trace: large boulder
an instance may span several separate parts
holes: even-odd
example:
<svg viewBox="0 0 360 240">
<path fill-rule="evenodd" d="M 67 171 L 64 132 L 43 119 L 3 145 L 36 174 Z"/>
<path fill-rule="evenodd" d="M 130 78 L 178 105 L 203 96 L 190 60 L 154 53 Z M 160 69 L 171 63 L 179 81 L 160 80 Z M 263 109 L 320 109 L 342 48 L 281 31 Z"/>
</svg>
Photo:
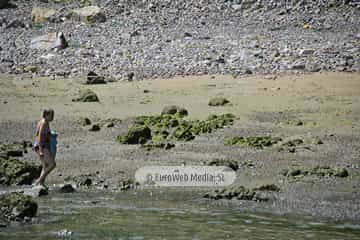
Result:
<svg viewBox="0 0 360 240">
<path fill-rule="evenodd" d="M 149 127 L 142 125 L 138 125 L 134 124 L 136 125 L 131 126 L 128 131 L 126 135 L 120 136 L 118 136 L 118 140 L 120 143 L 127 144 L 143 144 L 149 140 L 151 139 L 151 131 Z"/>
<path fill-rule="evenodd" d="M 28 162 L 13 158 L 5 159 L 7 158 L 0 158 L 0 185 L 31 185 L 33 181 L 39 177 L 41 170 L 41 166 L 37 166 Z"/>
<path fill-rule="evenodd" d="M 69 45 L 68 44 L 63 33 L 61 32 L 58 32 L 54 33 L 48 33 L 48 34 L 36 37 L 31 40 L 30 48 L 32 49 L 45 50 L 60 50 L 65 48 Z"/>
<path fill-rule="evenodd" d="M 97 6 L 88 6 L 82 8 L 73 10 L 71 16 L 72 19 L 74 20 L 83 22 L 88 23 L 100 22 L 104 22 L 106 21 L 106 17 L 102 10 Z"/>
<path fill-rule="evenodd" d="M 32 200 L 32 198 L 21 193 L 13 192 L 12 193 L 8 193 L 1 195 L 0 196 L 0 221 L 5 222 L 13 221 L 18 220 L 22 220 L 25 218 L 30 218 L 35 217 L 35 216 L 37 212 L 38 206 L 36 202 Z"/>
<path fill-rule="evenodd" d="M 31 20 L 35 23 L 41 23 L 53 21 L 55 17 L 56 13 L 56 11 L 52 9 L 35 7 L 32 9 L 31 16 Z"/>
</svg>

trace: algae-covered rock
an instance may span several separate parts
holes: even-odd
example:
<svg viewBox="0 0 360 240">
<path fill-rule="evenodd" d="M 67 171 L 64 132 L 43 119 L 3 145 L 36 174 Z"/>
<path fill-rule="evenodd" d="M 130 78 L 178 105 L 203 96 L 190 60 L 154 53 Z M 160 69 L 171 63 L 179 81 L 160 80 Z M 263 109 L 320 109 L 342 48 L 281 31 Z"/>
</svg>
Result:
<svg viewBox="0 0 360 240">
<path fill-rule="evenodd" d="M 291 139 L 293 140 L 289 140 L 281 144 L 277 149 L 279 152 L 284 151 L 286 151 L 292 153 L 296 152 L 296 148 L 300 145 L 301 145 L 305 142 L 301 139 Z"/>
<path fill-rule="evenodd" d="M 134 124 L 129 129 L 126 135 L 118 136 L 118 138 L 117 138 L 120 143 L 127 144 L 142 144 L 151 139 L 151 132 L 150 128 L 144 125 L 140 125 Z"/>
<path fill-rule="evenodd" d="M 223 106 L 228 103 L 229 103 L 229 100 L 225 99 L 227 98 L 221 97 L 215 97 L 211 99 L 210 98 L 208 105 L 211 106 Z"/>
<path fill-rule="evenodd" d="M 259 148 L 269 147 L 281 141 L 281 138 L 279 138 L 275 137 L 275 138 L 268 136 L 264 136 L 262 137 L 237 137 L 229 138 L 225 139 L 224 144 L 228 146 L 245 146 Z"/>
<path fill-rule="evenodd" d="M 140 116 L 135 119 L 135 126 L 145 126 L 149 128 L 151 132 L 151 137 L 144 140 L 148 140 L 159 141 L 161 142 L 166 141 L 189 141 L 194 139 L 198 135 L 204 133 L 209 133 L 217 129 L 233 124 L 235 117 L 233 114 L 214 115 L 208 116 L 210 117 L 203 121 L 197 120 L 193 121 L 184 119 L 184 114 L 177 112 L 173 114 L 162 113 L 164 114 L 153 116 Z M 124 135 L 117 137 L 120 143 L 128 143 L 128 136 L 131 129 L 129 127 L 128 133 Z"/>
<path fill-rule="evenodd" d="M 340 177 L 344 178 L 349 176 L 347 169 L 343 168 L 333 168 L 329 166 L 317 166 L 311 169 L 305 168 L 296 168 L 284 169 L 281 173 L 281 175 L 288 177 L 302 177 L 306 176 L 325 177 Z"/>
<path fill-rule="evenodd" d="M 78 102 L 98 102 L 99 100 L 97 95 L 96 94 L 96 93 L 89 89 L 85 89 L 87 90 L 81 90 L 78 98 L 75 98 L 71 101 Z"/>
<path fill-rule="evenodd" d="M 36 202 L 32 200 L 32 197 L 24 195 L 25 194 L 14 192 L 10 193 L 8 193 L 1 195 L 0 196 L 0 219 L 4 220 L 7 222 L 17 220 L 22 220 L 26 217 L 30 218 L 35 217 L 35 216 L 37 212 L 38 206 Z"/>
<path fill-rule="evenodd" d="M 254 190 L 259 191 L 272 191 L 279 192 L 280 190 L 280 189 L 277 185 L 273 184 L 264 184 L 266 185 L 262 185 L 256 188 L 254 188 Z"/>
<path fill-rule="evenodd" d="M 122 180 L 119 184 L 119 188 L 122 192 L 123 191 L 127 190 L 132 189 L 139 184 L 132 179 L 124 179 L 126 180 Z"/>
<path fill-rule="evenodd" d="M 225 166 L 230 168 L 234 170 L 235 171 L 239 169 L 239 165 L 237 161 L 233 160 L 223 159 L 214 159 L 216 160 L 212 160 L 207 163 L 208 166 Z"/>
<path fill-rule="evenodd" d="M 27 148 L 26 142 L 22 142 L 24 143 L 0 143 L 0 155 L 6 158 L 13 157 L 22 157 L 24 152 L 26 152 L 26 146 Z"/>
<path fill-rule="evenodd" d="M 41 170 L 41 166 L 37 166 L 21 160 L 13 158 L 8 158 L 10 159 L 0 159 L 0 185 L 28 185 L 32 184 L 33 181 L 39 177 Z"/>
<path fill-rule="evenodd" d="M 161 149 L 168 150 L 176 146 L 174 145 L 176 144 L 169 142 L 164 142 L 154 141 L 150 141 L 146 143 L 142 145 L 140 145 L 144 148 L 145 148 L 150 151 L 150 150 L 155 149 Z"/>
<path fill-rule="evenodd" d="M 221 189 L 217 189 L 207 193 L 202 197 L 216 200 L 223 199 L 230 199 L 228 200 L 235 199 L 240 200 L 261 201 L 268 201 L 267 197 L 262 195 L 258 192 L 254 190 L 248 189 L 243 186 L 232 186 L 230 187 Z"/>
</svg>

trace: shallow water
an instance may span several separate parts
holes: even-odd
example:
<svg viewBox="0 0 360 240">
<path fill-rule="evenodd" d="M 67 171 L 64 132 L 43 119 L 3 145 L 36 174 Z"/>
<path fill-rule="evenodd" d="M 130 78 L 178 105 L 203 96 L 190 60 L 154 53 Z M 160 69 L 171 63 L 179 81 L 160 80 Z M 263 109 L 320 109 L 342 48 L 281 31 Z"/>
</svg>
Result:
<svg viewBox="0 0 360 240">
<path fill-rule="evenodd" d="M 80 239 L 127 239 L 131 240 L 152 239 L 293 239 L 360 239 L 360 225 L 348 223 L 336 223 L 297 218 L 240 213 L 236 208 L 231 210 L 217 207 L 210 207 L 184 195 L 183 199 L 172 197 L 173 199 L 158 197 L 162 194 L 147 195 L 131 192 L 124 193 L 82 192 L 83 193 L 63 194 L 50 193 L 47 197 L 38 199 L 39 206 L 38 217 L 33 223 L 21 224 L 15 224 L 7 228 L 0 229 L 0 239 L 57 239 L 61 238 Z M 64 236 L 59 236 L 59 232 L 66 229 Z"/>
</svg>

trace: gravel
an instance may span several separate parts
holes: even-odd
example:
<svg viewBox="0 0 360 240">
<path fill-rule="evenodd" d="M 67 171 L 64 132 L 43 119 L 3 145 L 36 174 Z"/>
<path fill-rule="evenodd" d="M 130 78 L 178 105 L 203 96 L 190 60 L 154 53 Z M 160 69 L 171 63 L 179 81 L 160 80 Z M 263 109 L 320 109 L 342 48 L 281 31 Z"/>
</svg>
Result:
<svg viewBox="0 0 360 240">
<path fill-rule="evenodd" d="M 87 24 L 71 20 L 68 16 L 71 11 L 83 6 L 77 1 L 67 1 L 63 3 L 28 1 L 14 1 L 17 7 L 0 9 L 0 73 L 21 74 L 28 65 L 38 65 L 37 74 L 41 76 L 58 75 L 74 77 L 93 71 L 109 80 L 137 80 L 147 78 L 165 78 L 178 75 L 227 74 L 235 75 L 257 74 L 301 73 L 323 71 L 337 71 L 360 72 L 360 48 L 359 44 L 360 24 L 360 1 L 287 1 L 195 0 L 145 0 L 141 1 L 121 0 L 92 2 L 102 8 L 106 16 L 107 21 Z M 65 50 L 37 50 L 29 48 L 31 39 L 52 32 L 63 32 L 69 44 Z M 34 6 L 56 9 L 56 17 L 49 22 L 42 24 L 31 23 L 31 11 Z"/>
</svg>

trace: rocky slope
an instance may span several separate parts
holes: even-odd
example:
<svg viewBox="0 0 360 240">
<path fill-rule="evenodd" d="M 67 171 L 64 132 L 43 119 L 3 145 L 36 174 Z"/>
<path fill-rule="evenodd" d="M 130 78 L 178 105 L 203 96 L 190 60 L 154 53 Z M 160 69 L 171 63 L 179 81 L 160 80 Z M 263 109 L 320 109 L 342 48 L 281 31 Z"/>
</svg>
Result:
<svg viewBox="0 0 360 240">
<path fill-rule="evenodd" d="M 29 72 L 41 75 L 52 75 L 73 76 L 85 74 L 91 70 L 111 80 L 128 80 L 161 77 L 170 77 L 176 75 L 219 74 L 256 74 L 329 71 L 339 71 L 360 72 L 360 1 L 315 1 L 295 0 L 291 1 L 239 0 L 165 1 L 151 0 L 135 1 L 127 0 L 105 1 L 60 1 L 44 0 L 39 2 L 35 1 L 14 1 L 0 9 L 0 73 L 20 73 Z M 39 40 L 43 46 L 39 47 L 38 37 L 49 33 L 55 33 Z M 90 5 L 99 7 L 83 8 Z"/>
</svg>

